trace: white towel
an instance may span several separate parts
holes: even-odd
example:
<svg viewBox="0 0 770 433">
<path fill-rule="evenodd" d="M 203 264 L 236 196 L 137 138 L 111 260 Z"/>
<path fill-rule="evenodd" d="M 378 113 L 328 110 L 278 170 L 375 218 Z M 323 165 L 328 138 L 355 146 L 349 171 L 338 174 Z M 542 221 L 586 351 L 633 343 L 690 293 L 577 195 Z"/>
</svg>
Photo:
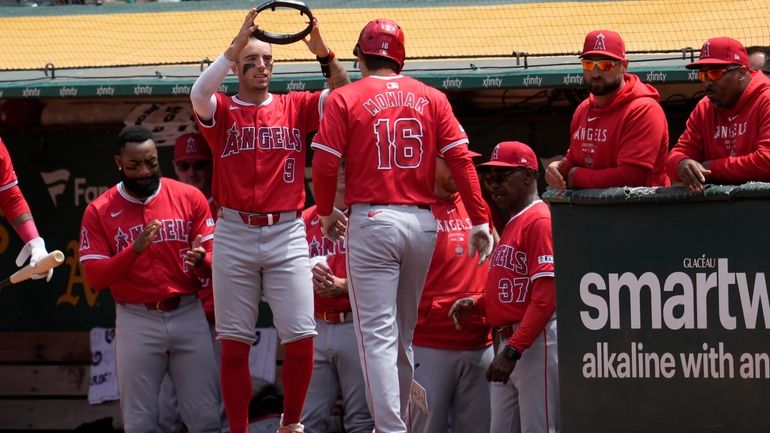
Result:
<svg viewBox="0 0 770 433">
<path fill-rule="evenodd" d="M 276 329 L 271 326 L 266 328 L 256 328 L 256 342 L 252 345 L 249 356 L 249 365 L 251 376 L 263 379 L 270 383 L 275 383 L 276 369 L 276 355 L 278 338 Z"/>
<path fill-rule="evenodd" d="M 90 370 L 90 382 L 88 394 L 88 400 L 90 404 L 95 405 L 105 402 L 119 399 L 119 393 L 116 369 L 116 360 L 114 340 L 115 338 L 115 328 L 92 328 L 90 332 L 90 344 L 92 356 L 92 362 Z"/>
</svg>

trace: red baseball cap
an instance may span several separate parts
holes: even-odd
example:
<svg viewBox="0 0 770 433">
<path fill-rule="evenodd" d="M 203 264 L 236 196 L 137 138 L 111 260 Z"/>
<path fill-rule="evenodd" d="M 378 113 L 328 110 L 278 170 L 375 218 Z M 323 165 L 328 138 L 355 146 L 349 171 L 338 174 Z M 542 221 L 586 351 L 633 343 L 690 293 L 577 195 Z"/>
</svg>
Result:
<svg viewBox="0 0 770 433">
<path fill-rule="evenodd" d="M 602 55 L 619 60 L 624 60 L 626 57 L 624 41 L 618 33 L 610 30 L 596 30 L 589 33 L 585 39 L 583 49 L 579 57 L 581 58 L 595 54 Z"/>
<path fill-rule="evenodd" d="M 696 69 L 702 66 L 715 65 L 737 65 L 749 67 L 749 57 L 743 45 L 737 40 L 727 37 L 716 37 L 706 41 L 701 48 L 699 60 L 684 66 L 688 69 Z"/>
<path fill-rule="evenodd" d="M 539 166 L 537 158 L 533 150 L 526 144 L 516 141 L 507 141 L 498 143 L 491 154 L 490 161 L 479 165 L 479 167 L 510 167 L 514 168 L 519 167 L 525 167 L 537 171 Z"/>
<path fill-rule="evenodd" d="M 211 151 L 203 136 L 199 133 L 188 133 L 180 136 L 176 139 L 174 149 L 174 161 L 192 161 L 211 160 L 212 158 Z"/>
</svg>

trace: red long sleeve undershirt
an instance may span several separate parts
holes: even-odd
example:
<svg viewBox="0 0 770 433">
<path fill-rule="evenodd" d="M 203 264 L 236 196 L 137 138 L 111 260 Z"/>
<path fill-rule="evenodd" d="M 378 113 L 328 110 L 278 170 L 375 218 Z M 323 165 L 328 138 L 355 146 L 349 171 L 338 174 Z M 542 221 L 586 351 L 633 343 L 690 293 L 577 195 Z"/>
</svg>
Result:
<svg viewBox="0 0 770 433">
<path fill-rule="evenodd" d="M 488 212 L 482 195 L 477 173 L 469 156 L 467 155 L 468 151 L 464 146 L 456 146 L 444 152 L 444 158 L 454 179 L 461 197 L 472 223 L 477 225 L 489 222 L 488 217 Z"/>
<path fill-rule="evenodd" d="M 555 311 L 556 307 L 555 279 L 551 277 L 541 277 L 532 281 L 532 297 L 522 319 L 507 344 L 521 353 L 529 347 L 543 330 Z"/>
<path fill-rule="evenodd" d="M 0 192 L 0 208 L 7 219 L 13 225 L 15 230 L 24 243 L 28 242 L 32 239 L 39 237 L 36 226 L 32 218 L 20 223 L 15 222 L 19 217 L 25 214 L 31 214 L 29 206 L 17 184 L 6 190 Z"/>
<path fill-rule="evenodd" d="M 312 165 L 313 166 L 312 175 L 313 187 L 316 201 L 317 211 L 319 216 L 327 216 L 331 214 L 333 209 L 334 198 L 336 193 L 337 175 L 340 158 L 327 151 L 317 150 L 314 154 Z"/>
<path fill-rule="evenodd" d="M 84 262 L 84 274 L 92 289 L 97 290 L 103 290 L 121 279 L 125 278 L 126 273 L 130 270 L 139 257 L 139 254 L 136 254 L 131 247 L 124 249 L 115 256 L 105 259 L 88 260 Z"/>
</svg>

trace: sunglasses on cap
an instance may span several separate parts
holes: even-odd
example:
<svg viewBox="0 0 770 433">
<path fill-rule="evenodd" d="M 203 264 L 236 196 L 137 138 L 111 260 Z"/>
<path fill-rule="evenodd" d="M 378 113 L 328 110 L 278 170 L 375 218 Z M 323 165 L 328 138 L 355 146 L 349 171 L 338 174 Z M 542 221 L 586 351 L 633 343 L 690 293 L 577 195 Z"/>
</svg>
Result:
<svg viewBox="0 0 770 433">
<path fill-rule="evenodd" d="M 706 81 L 707 77 L 711 81 L 716 81 L 720 79 L 727 73 L 742 68 L 743 66 L 736 65 L 725 68 L 721 68 L 704 70 L 698 70 L 698 79 L 701 81 Z"/>
<path fill-rule="evenodd" d="M 488 172 L 483 174 L 482 180 L 486 186 L 491 186 L 494 184 L 502 184 L 508 176 L 515 173 L 527 169 L 524 167 L 519 167 L 503 172 L 498 171 Z"/>
<path fill-rule="evenodd" d="M 606 72 L 610 70 L 615 66 L 622 62 L 618 60 L 598 60 L 582 59 L 582 67 L 584 71 L 591 71 L 595 68 L 597 68 L 602 72 Z"/>
<path fill-rule="evenodd" d="M 201 171 L 205 169 L 210 165 L 210 161 L 200 161 L 190 162 L 180 161 L 175 163 L 176 167 L 181 171 L 185 172 L 192 168 L 196 171 Z"/>
</svg>

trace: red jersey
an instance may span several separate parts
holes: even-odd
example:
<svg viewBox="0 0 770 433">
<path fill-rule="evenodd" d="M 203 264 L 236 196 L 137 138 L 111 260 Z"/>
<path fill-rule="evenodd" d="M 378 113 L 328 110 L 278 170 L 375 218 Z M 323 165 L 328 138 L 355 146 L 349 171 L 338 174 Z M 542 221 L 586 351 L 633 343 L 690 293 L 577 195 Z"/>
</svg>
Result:
<svg viewBox="0 0 770 433">
<path fill-rule="evenodd" d="M 9 152 L 1 139 L 0 140 L 0 192 L 7 190 L 18 184 L 18 182 Z"/>
<path fill-rule="evenodd" d="M 345 202 L 347 206 L 357 203 L 371 203 L 413 205 L 434 203 L 435 158 L 448 150 L 468 143 L 467 135 L 455 117 L 446 96 L 439 91 L 411 78 L 398 75 L 394 76 L 370 76 L 335 90 L 330 96 L 324 110 L 325 119 L 312 144 L 313 149 L 326 151 L 340 158 L 344 155 L 348 162 L 345 172 Z M 372 179 L 376 179 L 377 185 L 372 185 Z M 322 197 L 317 197 L 320 206 Z"/>
<path fill-rule="evenodd" d="M 478 265 L 477 258 L 468 258 L 467 251 L 472 224 L 458 194 L 454 194 L 448 201 L 441 200 L 431 207 L 437 222 L 437 239 L 419 307 L 417 324 L 414 333 L 414 344 L 419 346 L 455 350 L 470 350 L 486 347 L 491 344 L 491 328 L 482 314 L 474 314 L 462 322 L 462 330 L 457 331 L 451 319 L 448 315 L 450 308 L 457 299 L 484 293 L 488 269 L 487 265 Z"/>
<path fill-rule="evenodd" d="M 323 256 L 327 257 L 327 264 L 334 275 L 339 278 L 347 278 L 345 258 L 346 250 L 346 245 L 344 240 L 332 241 L 324 237 L 322 233 L 316 206 L 312 206 L 303 211 L 302 218 L 305 224 L 306 232 L 306 237 L 309 247 L 309 257 Z M 314 303 L 316 311 L 329 312 L 344 312 L 351 311 L 351 304 L 347 295 L 342 295 L 334 297 L 323 297 L 314 292 Z"/>
<path fill-rule="evenodd" d="M 606 107 L 597 108 L 595 98 L 592 94 L 579 105 L 573 116 L 570 129 L 571 135 L 570 145 L 566 156 L 567 162 L 564 175 L 574 166 L 598 170 L 612 168 L 624 163 L 639 166 L 650 170 L 644 185 L 612 185 L 617 186 L 666 186 L 665 162 L 669 143 L 668 127 L 665 115 L 659 103 L 659 95 L 655 88 L 647 84 L 643 84 L 636 75 L 624 74 L 625 84 Z M 576 187 L 581 188 L 606 187 L 606 185 L 580 184 L 579 180 L 575 179 Z"/>
<path fill-rule="evenodd" d="M 702 98 L 688 119 L 685 130 L 668 157 L 667 169 L 672 181 L 680 181 L 677 170 L 680 163 L 685 157 L 699 162 L 712 161 L 710 168 L 712 180 L 730 183 L 743 183 L 749 181 L 770 181 L 770 80 L 760 71 L 751 71 L 751 80 L 736 104 L 732 109 L 726 109 L 715 106 L 708 97 Z"/>
<path fill-rule="evenodd" d="M 82 221 L 80 244 L 80 261 L 84 263 L 91 260 L 107 259 L 130 247 L 149 222 L 156 219 L 163 223 L 156 240 L 140 255 L 127 273 L 110 287 L 114 300 L 121 303 L 148 303 L 163 300 L 175 296 L 195 293 L 201 287 L 198 278 L 185 267 L 183 256 L 199 233 L 203 236 L 204 246 L 210 254 L 214 225 L 206 199 L 197 188 L 168 178 L 162 178 L 157 192 L 143 202 L 131 197 L 120 183 L 104 193 L 88 205 Z"/>
<path fill-rule="evenodd" d="M 486 286 L 485 299 L 487 317 L 492 327 L 501 327 L 521 322 L 525 315 L 533 314 L 541 316 L 546 320 L 551 317 L 555 309 L 555 292 L 536 293 L 532 289 L 534 281 L 540 278 L 554 278 L 553 250 L 550 209 L 543 201 L 537 200 L 511 218 L 502 233 L 501 238 L 490 259 L 490 268 Z M 541 305 L 548 305 L 548 311 L 533 311 Z M 516 346 L 522 350 L 530 345 L 530 341 Z M 542 330 L 531 333 L 533 339 Z"/>
<path fill-rule="evenodd" d="M 287 94 L 269 94 L 268 99 L 258 106 L 221 93 L 216 94 L 217 104 L 211 125 L 207 125 L 196 118 L 201 131 L 212 150 L 213 164 L 212 194 L 215 201 L 223 207 L 249 212 L 272 212 L 298 210 L 304 208 L 305 198 L 304 172 L 306 153 L 305 138 L 310 132 L 318 129 L 321 107 L 321 92 L 291 92 Z"/>
</svg>

